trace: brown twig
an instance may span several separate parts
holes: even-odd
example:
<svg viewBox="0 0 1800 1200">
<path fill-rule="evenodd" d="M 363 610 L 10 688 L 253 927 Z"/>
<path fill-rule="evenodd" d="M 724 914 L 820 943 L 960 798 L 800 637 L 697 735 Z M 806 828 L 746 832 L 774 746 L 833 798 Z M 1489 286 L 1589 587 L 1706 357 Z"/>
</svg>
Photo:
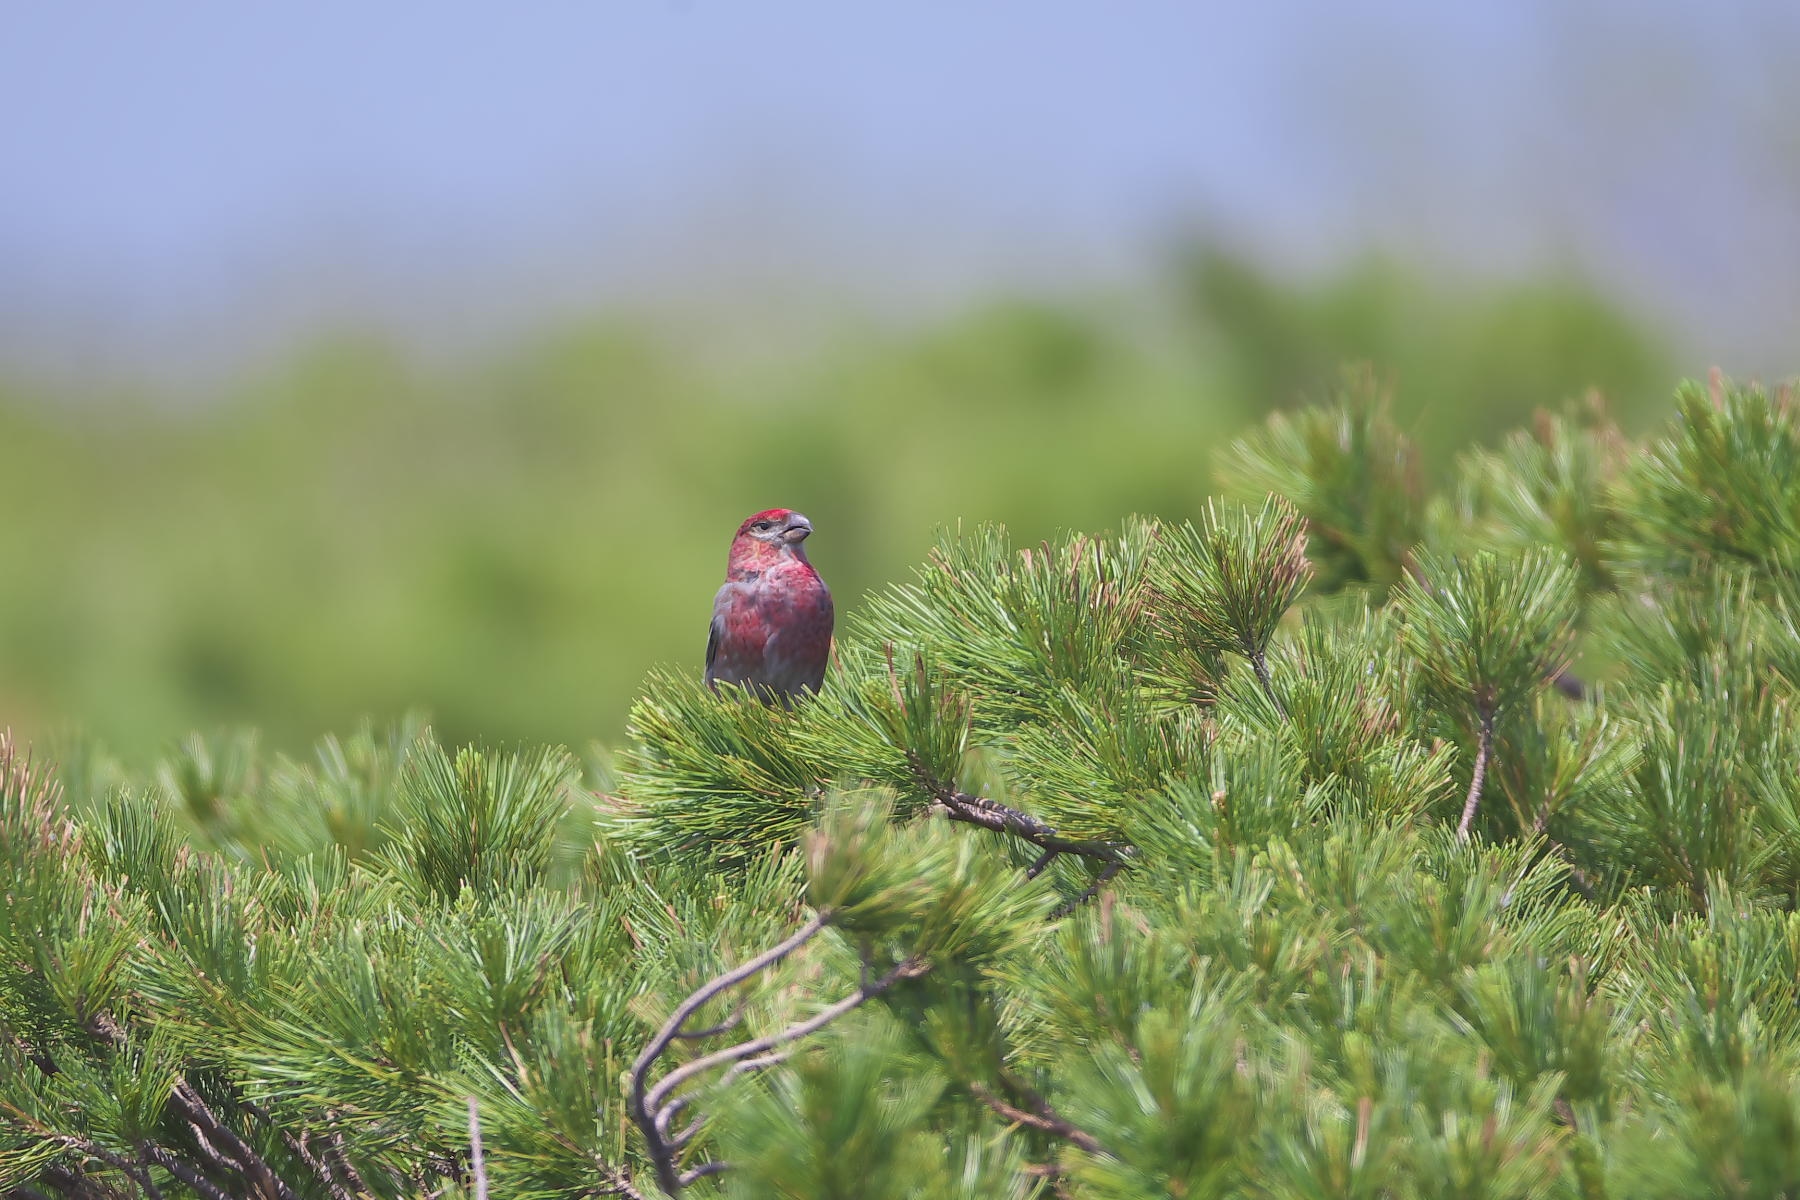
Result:
<svg viewBox="0 0 1800 1200">
<path fill-rule="evenodd" d="M 631 1071 L 632 1088 L 628 1103 L 629 1114 L 643 1136 L 661 1188 L 672 1195 L 684 1187 L 674 1159 L 695 1129 L 691 1125 L 678 1142 L 671 1142 L 668 1131 L 670 1121 L 689 1103 L 689 1097 L 678 1097 L 666 1105 L 661 1103 L 668 1090 L 660 1085 L 653 1093 L 648 1084 L 648 1074 L 655 1063 L 684 1032 L 684 1026 L 704 1005 L 723 992 L 745 982 L 780 961 L 815 937 L 826 925 L 830 914 L 821 911 L 775 947 L 702 985 L 687 997 L 638 1056 Z"/>
<path fill-rule="evenodd" d="M 1091 884 L 1081 893 L 1058 906 L 1050 914 L 1050 920 L 1058 920 L 1071 914 L 1084 903 L 1095 895 L 1124 868 L 1123 862 L 1110 862 L 1103 866 Z"/>
<path fill-rule="evenodd" d="M 621 1175 L 609 1181 L 608 1186 L 612 1189 L 609 1194 L 620 1196 L 628 1200 L 647 1200 L 633 1185 L 628 1177 Z"/>
<path fill-rule="evenodd" d="M 1044 849 L 1109 862 L 1124 862 L 1128 854 L 1123 847 L 1107 842 L 1062 838 L 1052 827 L 1025 813 L 981 796 L 951 790 L 938 795 L 938 801 L 950 819 L 1017 836 Z"/>
<path fill-rule="evenodd" d="M 902 980 L 917 977 L 929 971 L 929 963 L 916 959 L 908 959 L 873 981 L 804 1021 L 798 1022 L 770 1035 L 725 1048 L 695 1060 L 673 1071 L 649 1092 L 648 1101 L 652 1107 L 662 1104 L 679 1084 L 707 1070 L 753 1058 L 816 1031 Z"/>
<path fill-rule="evenodd" d="M 1491 707 L 1483 706 L 1480 711 L 1480 722 L 1477 753 L 1470 786 L 1457 831 L 1458 838 L 1465 841 L 1468 837 L 1471 824 L 1481 800 L 1492 752 L 1495 718 Z"/>
<path fill-rule="evenodd" d="M 1107 1153 L 1096 1138 L 1057 1115 L 1041 1097 L 1036 1097 L 1034 1104 L 1040 1111 L 1032 1112 L 1019 1108 L 1001 1099 L 983 1084 L 973 1081 L 969 1086 L 972 1094 L 995 1113 L 1011 1121 L 1061 1138 L 1090 1153 L 1099 1154 Z"/>
<path fill-rule="evenodd" d="M 717 1024 L 703 1029 L 690 1031 L 686 1030 L 677 1032 L 675 1036 L 679 1039 L 688 1040 L 698 1040 L 722 1034 L 730 1031 L 742 1023 L 744 1012 L 741 1005 L 729 1018 Z"/>
<path fill-rule="evenodd" d="M 266 1127 L 273 1129 L 292 1153 L 322 1182 L 334 1200 L 356 1200 L 355 1195 L 338 1181 L 330 1163 L 313 1151 L 310 1143 L 311 1135 L 303 1125 L 297 1133 L 277 1124 L 273 1116 L 266 1108 L 246 1098 L 238 1097 L 237 1102 L 248 1113 Z"/>
<path fill-rule="evenodd" d="M 257 1151 L 225 1124 L 185 1078 L 177 1078 L 167 1102 L 185 1120 L 193 1134 L 195 1145 L 210 1164 L 240 1177 L 249 1187 L 251 1194 L 271 1200 L 298 1200 L 293 1189 L 279 1177 Z M 116 1048 L 124 1043 L 125 1033 L 108 1013 L 98 1013 L 86 1022 L 89 1033 Z M 177 1168 L 194 1171 L 185 1161 L 177 1159 L 164 1147 L 151 1145 L 146 1149 L 159 1155 L 156 1162 L 196 1191 L 212 1186 L 202 1179 L 200 1184 L 191 1183 Z"/>
<path fill-rule="evenodd" d="M 628 1112 L 643 1136 L 661 1188 L 672 1196 L 693 1182 L 728 1169 L 728 1163 L 706 1162 L 685 1171 L 678 1170 L 677 1157 L 696 1137 L 704 1117 L 696 1116 L 680 1133 L 670 1134 L 670 1124 L 692 1099 L 674 1093 L 684 1083 L 705 1072 L 727 1066 L 726 1082 L 745 1072 L 771 1067 L 786 1057 L 778 1048 L 811 1034 L 903 980 L 917 977 L 931 969 L 928 961 L 909 958 L 873 980 L 864 975 L 856 991 L 809 1018 L 762 1037 L 727 1046 L 676 1068 L 652 1087 L 648 1081 L 650 1071 L 671 1045 L 683 1035 L 685 1022 L 712 999 L 778 963 L 812 939 L 830 923 L 829 910 L 819 912 L 780 944 L 702 985 L 684 1000 L 639 1055 L 632 1069 Z"/>
<path fill-rule="evenodd" d="M 1264 650 L 1246 638 L 1243 647 L 1262 690 L 1279 715 L 1285 718 L 1287 714 L 1285 708 L 1274 689 Z"/>
<path fill-rule="evenodd" d="M 205 1200 L 233 1200 L 230 1195 L 206 1179 L 200 1171 L 163 1148 L 153 1144 L 147 1144 L 139 1151 L 143 1160 L 161 1167 L 191 1190 L 199 1194 Z M 154 1189 L 149 1188 L 147 1171 L 139 1183 L 154 1195 Z"/>
<path fill-rule="evenodd" d="M 481 1134 L 478 1098 L 471 1094 L 468 1098 L 468 1122 L 470 1141 L 470 1160 L 476 1200 L 488 1200 L 489 1186 Z"/>
<path fill-rule="evenodd" d="M 170 1100 L 205 1138 L 200 1144 L 216 1143 L 225 1153 L 214 1150 L 210 1156 L 222 1165 L 234 1170 L 261 1195 L 277 1200 L 297 1200 L 294 1191 L 274 1173 L 273 1169 L 252 1147 L 221 1121 L 186 1079 L 176 1081 Z"/>
<path fill-rule="evenodd" d="M 59 1135 L 53 1139 L 64 1146 L 108 1165 L 121 1172 L 141 1189 L 150 1200 L 164 1200 L 161 1191 L 156 1187 L 144 1159 L 130 1160 L 113 1153 L 98 1144 L 78 1137 Z M 112 1189 L 108 1188 L 105 1194 L 111 1194 Z"/>
<path fill-rule="evenodd" d="M 323 1183 L 333 1200 L 355 1200 L 355 1195 L 343 1187 L 336 1178 L 330 1164 L 312 1151 L 308 1137 L 303 1129 L 298 1135 L 282 1128 L 280 1135 L 284 1143 L 315 1175 Z"/>
<path fill-rule="evenodd" d="M 372 1190 L 362 1177 L 349 1157 L 349 1151 L 341 1129 L 334 1129 L 330 1136 L 327 1157 L 337 1165 L 338 1169 L 358 1195 L 372 1195 Z M 335 1112 L 328 1110 L 327 1117 L 335 1121 L 339 1119 Z"/>
</svg>

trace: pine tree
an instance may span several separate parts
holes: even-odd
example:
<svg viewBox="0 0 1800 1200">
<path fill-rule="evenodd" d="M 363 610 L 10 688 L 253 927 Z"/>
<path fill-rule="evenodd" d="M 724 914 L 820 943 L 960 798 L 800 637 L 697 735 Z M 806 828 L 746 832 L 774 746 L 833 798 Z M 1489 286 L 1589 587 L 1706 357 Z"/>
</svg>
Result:
<svg viewBox="0 0 1800 1200">
<path fill-rule="evenodd" d="M 310 762 L 268 754 L 247 731 L 192 738 L 140 774 L 84 741 L 33 754 L 0 740 L 0 1197 L 191 1197 L 952 1197 L 1666 1197 L 1800 1195 L 1800 736 L 1794 713 L 1800 678 L 1800 426 L 1788 395 L 1720 384 L 1683 389 L 1675 422 L 1637 447 L 1587 408 L 1463 460 L 1432 497 L 1404 439 L 1365 390 L 1278 420 L 1225 453 L 1233 501 L 1025 548 L 989 526 L 943 540 L 916 574 L 851 613 L 824 693 L 791 711 L 664 672 L 646 681 L 625 746 L 585 764 L 559 748 L 442 747 L 419 717 L 323 741 Z"/>
</svg>

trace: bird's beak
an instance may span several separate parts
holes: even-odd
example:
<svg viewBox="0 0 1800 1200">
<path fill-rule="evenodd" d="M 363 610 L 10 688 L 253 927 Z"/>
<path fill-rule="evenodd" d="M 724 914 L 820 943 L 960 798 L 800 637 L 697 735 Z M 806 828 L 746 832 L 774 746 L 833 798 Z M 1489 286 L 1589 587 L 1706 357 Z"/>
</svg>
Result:
<svg viewBox="0 0 1800 1200">
<path fill-rule="evenodd" d="M 789 544 L 797 544 L 805 540 L 812 532 L 812 527 L 808 519 L 799 514 L 793 514 L 789 518 L 782 532 L 782 540 Z"/>
</svg>

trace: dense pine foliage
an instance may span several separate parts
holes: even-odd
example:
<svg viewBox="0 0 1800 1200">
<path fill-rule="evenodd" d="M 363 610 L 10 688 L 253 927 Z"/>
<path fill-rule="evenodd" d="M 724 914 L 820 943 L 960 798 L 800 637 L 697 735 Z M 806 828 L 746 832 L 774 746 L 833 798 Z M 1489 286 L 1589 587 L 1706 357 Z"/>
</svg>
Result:
<svg viewBox="0 0 1800 1200">
<path fill-rule="evenodd" d="M 443 747 L 417 719 L 324 741 L 308 762 L 262 754 L 251 734 L 191 738 L 149 778 L 130 778 L 93 745 L 0 749 L 0 1194 L 8 1197 L 701 1196 L 844 1198 L 1770 1197 L 1800 1195 L 1800 730 L 1800 418 L 1789 395 L 1717 384 L 1683 388 L 1666 429 L 1632 445 L 1590 405 L 1467 456 L 1437 495 L 1383 405 L 1364 392 L 1272 420 L 1217 464 L 1233 493 L 1198 512 L 1022 548 L 991 527 L 946 538 L 915 576 L 851 613 L 823 696 L 793 711 L 706 691 L 686 669 L 648 680 L 616 757 L 584 763 L 559 750 Z"/>
</svg>

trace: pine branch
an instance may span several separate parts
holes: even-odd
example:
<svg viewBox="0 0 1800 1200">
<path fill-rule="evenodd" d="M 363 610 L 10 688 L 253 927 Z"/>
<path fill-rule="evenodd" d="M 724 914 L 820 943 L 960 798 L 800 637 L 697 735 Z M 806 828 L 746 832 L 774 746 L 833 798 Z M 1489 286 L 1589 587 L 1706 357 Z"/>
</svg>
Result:
<svg viewBox="0 0 1800 1200">
<path fill-rule="evenodd" d="M 1495 719 L 1491 707 L 1482 706 L 1477 753 L 1473 769 L 1471 783 L 1459 824 L 1457 834 L 1459 839 L 1466 840 L 1469 835 L 1469 829 L 1481 799 L 1492 752 Z"/>
<path fill-rule="evenodd" d="M 357 1195 L 373 1195 L 372 1190 L 350 1160 L 349 1153 L 341 1130 L 334 1128 L 330 1136 L 327 1158 L 336 1164 L 339 1171 Z M 325 1116 L 334 1122 L 339 1121 L 339 1113 L 328 1109 Z"/>
<path fill-rule="evenodd" d="M 478 1099 L 472 1095 L 468 1097 L 468 1121 L 470 1141 L 470 1160 L 475 1192 L 475 1200 L 488 1200 L 489 1187 L 482 1142 Z"/>
<path fill-rule="evenodd" d="M 648 1095 L 651 1106 L 659 1105 L 681 1083 L 709 1069 L 752 1058 L 818 1030 L 899 982 L 926 974 L 931 964 L 915 959 L 908 959 L 872 982 L 861 985 L 858 990 L 808 1019 L 789 1026 L 773 1034 L 719 1050 L 685 1065 L 664 1078 Z"/>
<path fill-rule="evenodd" d="M 1125 864 L 1128 858 L 1128 848 L 1105 842 L 1059 838 L 1054 828 L 1029 814 L 985 797 L 969 794 L 936 777 L 915 752 L 909 751 L 907 757 L 914 774 L 934 798 L 949 819 L 972 824 L 992 831 L 1010 834 L 1038 846 L 1046 851 L 1027 871 L 1027 878 L 1035 878 L 1056 854 L 1067 853 L 1111 863 Z"/>
<path fill-rule="evenodd" d="M 53 1165 L 45 1168 L 38 1181 L 52 1188 L 63 1200 L 100 1200 L 98 1194 L 86 1187 L 80 1176 L 63 1168 Z M 53 1200 L 47 1194 L 25 1185 L 16 1185 L 4 1193 L 5 1200 Z"/>
<path fill-rule="evenodd" d="M 621 1196 L 628 1200 L 647 1200 L 633 1185 L 629 1178 L 621 1174 L 621 1175 L 608 1181 L 608 1186 L 611 1190 L 605 1194 Z"/>
<path fill-rule="evenodd" d="M 188 1188 L 201 1196 L 203 1200 L 234 1200 L 231 1196 L 208 1180 L 201 1171 L 177 1157 L 162 1147 L 152 1144 L 147 1144 L 140 1149 L 140 1158 L 163 1168 Z M 149 1185 L 147 1170 L 139 1183 L 154 1197 L 159 1194 Z"/>
<path fill-rule="evenodd" d="M 1591 901 L 1596 897 L 1596 881 L 1582 868 L 1575 861 L 1572 853 L 1566 845 L 1543 834 L 1541 821 L 1533 827 L 1533 834 L 1543 838 L 1543 843 L 1551 854 L 1560 862 L 1567 872 L 1568 881 L 1579 894 Z M 1510 904 L 1517 881 L 1502 896 L 1502 905 Z"/>
<path fill-rule="evenodd" d="M 1011 1121 L 1059 1137 L 1090 1153 L 1107 1154 L 1096 1138 L 1063 1119 L 1041 1098 L 1032 1093 L 1034 1112 L 1023 1110 L 1002 1100 L 983 1084 L 973 1081 L 969 1086 L 972 1094 L 995 1113 Z"/>
<path fill-rule="evenodd" d="M 294 1191 L 253 1148 L 224 1123 L 185 1078 L 178 1078 L 167 1101 L 190 1128 L 197 1148 L 212 1165 L 237 1176 L 250 1186 L 251 1194 L 271 1200 L 298 1200 Z M 87 1021 L 88 1033 L 115 1049 L 124 1043 L 125 1034 L 109 1014 L 99 1013 Z M 156 1162 L 192 1187 L 196 1186 L 159 1158 Z M 173 1157 L 163 1146 L 149 1146 L 151 1150 Z"/>
<path fill-rule="evenodd" d="M 42 1181 L 52 1187 L 66 1200 L 111 1200 L 110 1189 L 98 1189 L 89 1186 L 88 1180 L 82 1174 L 52 1165 L 43 1172 Z"/>
<path fill-rule="evenodd" d="M 241 1175 L 248 1175 L 243 1164 L 215 1146 L 201 1127 L 192 1121 L 186 1122 L 187 1129 L 195 1144 L 208 1160 L 228 1170 Z"/>
<path fill-rule="evenodd" d="M 729 1164 L 717 1161 L 709 1161 L 687 1171 L 679 1177 L 680 1186 L 684 1187 L 702 1178 L 717 1174 L 729 1169 Z"/>
<path fill-rule="evenodd" d="M 276 1175 L 271 1167 L 252 1147 L 221 1121 L 188 1082 L 184 1079 L 176 1082 L 170 1100 L 203 1137 L 203 1149 L 209 1141 L 221 1143 L 226 1153 L 213 1151 L 211 1155 L 221 1164 L 234 1170 L 259 1193 L 281 1200 L 297 1200 L 294 1190 Z"/>
<path fill-rule="evenodd" d="M 635 1061 L 629 1111 L 644 1139 L 661 1188 L 673 1196 L 694 1181 L 728 1169 L 728 1163 L 708 1162 L 684 1172 L 677 1170 L 677 1156 L 694 1139 L 704 1118 L 699 1116 L 677 1135 L 669 1132 L 673 1118 L 689 1105 L 692 1097 L 673 1094 L 683 1083 L 707 1071 L 727 1066 L 726 1082 L 743 1073 L 774 1065 L 786 1057 L 778 1048 L 817 1031 L 903 980 L 915 978 L 930 970 L 929 962 L 909 957 L 875 980 L 862 979 L 856 991 L 811 1017 L 765 1036 L 722 1048 L 675 1069 L 653 1087 L 647 1087 L 648 1074 L 656 1062 L 682 1034 L 682 1025 L 713 998 L 776 964 L 817 935 L 830 923 L 830 911 L 821 911 L 780 944 L 698 988 L 677 1009 Z"/>
<path fill-rule="evenodd" d="M 665 1092 L 660 1087 L 653 1100 L 647 1088 L 648 1072 L 682 1032 L 686 1021 L 718 994 L 747 981 L 799 949 L 825 928 L 830 914 L 817 913 L 789 938 L 740 966 L 709 981 L 690 995 L 672 1014 L 635 1061 L 631 1072 L 632 1088 L 628 1104 L 630 1115 L 643 1135 L 662 1188 L 673 1195 L 683 1186 L 673 1160 L 676 1150 L 666 1138 L 668 1120 L 687 1102 L 683 1098 L 663 1112 L 656 1111 Z"/>
<path fill-rule="evenodd" d="M 992 831 L 1011 834 L 1042 848 L 1123 865 L 1127 856 L 1121 847 L 1105 842 L 1076 840 L 1059 837 L 1052 827 L 1025 813 L 984 797 L 952 790 L 938 793 L 938 801 L 950 819 L 973 824 Z"/>
<path fill-rule="evenodd" d="M 1262 648 L 1246 641 L 1245 650 L 1262 690 L 1278 714 L 1286 716 L 1286 710 L 1274 689 L 1265 654 Z"/>
<path fill-rule="evenodd" d="M 126 1159 L 87 1139 L 65 1135 L 54 1138 L 57 1142 L 116 1169 L 133 1181 L 150 1200 L 163 1200 L 162 1192 L 156 1186 L 142 1158 L 135 1161 Z"/>
<path fill-rule="evenodd" d="M 1110 862 L 1103 867 L 1092 882 L 1083 892 L 1060 905 L 1050 913 L 1050 920 L 1057 920 L 1069 915 L 1094 896 L 1123 869 L 1123 862 Z"/>
<path fill-rule="evenodd" d="M 238 1101 L 246 1112 L 269 1128 L 275 1129 L 285 1145 L 323 1184 L 334 1200 L 355 1200 L 355 1196 L 339 1183 L 329 1162 L 314 1152 L 310 1144 L 310 1136 L 303 1126 L 298 1134 L 277 1125 L 272 1115 L 262 1106 L 240 1097 Z M 367 1190 L 357 1179 L 353 1185 L 366 1195 Z"/>
<path fill-rule="evenodd" d="M 297 1135 L 281 1129 L 280 1134 L 284 1143 L 315 1175 L 323 1183 L 333 1200 L 355 1200 L 353 1193 L 345 1189 L 337 1180 L 329 1162 L 313 1153 L 304 1132 Z"/>
<path fill-rule="evenodd" d="M 725 1021 L 700 1030 L 678 1032 L 675 1037 L 685 1040 L 698 1040 L 722 1034 L 730 1031 L 742 1023 L 744 1012 L 741 1006 Z"/>
</svg>

